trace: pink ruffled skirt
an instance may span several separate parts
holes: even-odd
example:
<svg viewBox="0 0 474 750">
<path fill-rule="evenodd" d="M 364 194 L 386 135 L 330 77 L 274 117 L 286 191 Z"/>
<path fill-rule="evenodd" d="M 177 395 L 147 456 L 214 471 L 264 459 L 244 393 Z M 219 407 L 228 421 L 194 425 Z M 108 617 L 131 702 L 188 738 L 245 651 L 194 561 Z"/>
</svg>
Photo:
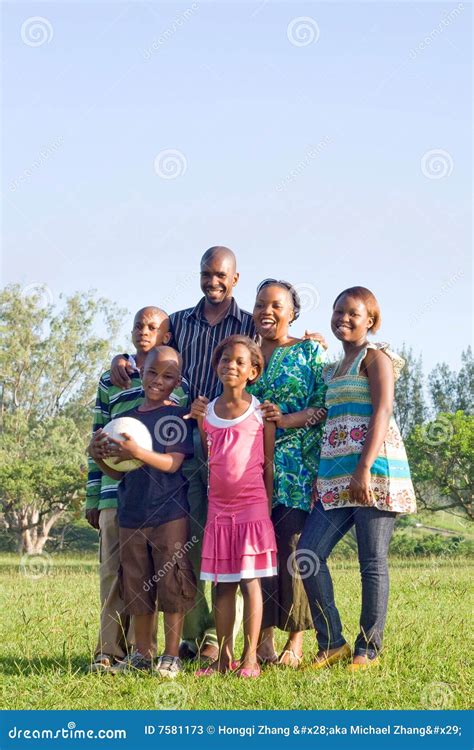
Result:
<svg viewBox="0 0 474 750">
<path fill-rule="evenodd" d="M 237 510 L 220 510 L 211 502 L 209 506 L 207 522 L 204 534 L 200 579 L 216 582 L 237 582 L 243 579 L 273 576 L 277 574 L 276 541 L 273 525 L 269 516 L 267 504 L 259 502 Z"/>
</svg>

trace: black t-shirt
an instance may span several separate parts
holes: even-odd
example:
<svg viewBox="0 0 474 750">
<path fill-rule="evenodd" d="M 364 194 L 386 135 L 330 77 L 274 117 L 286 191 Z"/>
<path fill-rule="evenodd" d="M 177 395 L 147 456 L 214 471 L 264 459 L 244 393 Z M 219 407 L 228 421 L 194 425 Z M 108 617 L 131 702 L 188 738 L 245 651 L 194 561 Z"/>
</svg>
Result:
<svg viewBox="0 0 474 750">
<path fill-rule="evenodd" d="M 181 470 L 174 473 L 163 472 L 144 463 L 140 468 L 126 473 L 118 487 L 118 512 L 119 526 L 124 528 L 157 527 L 166 522 L 185 517 L 189 514 L 187 495 L 188 484 Z M 162 406 L 153 410 L 142 412 L 137 409 L 121 414 L 120 417 L 132 417 L 139 420 L 148 428 L 153 440 L 153 451 L 159 453 L 183 453 L 187 457 L 192 456 L 193 452 L 192 428 L 188 420 L 183 420 L 183 416 L 190 411 L 185 408 L 176 406 Z"/>
</svg>

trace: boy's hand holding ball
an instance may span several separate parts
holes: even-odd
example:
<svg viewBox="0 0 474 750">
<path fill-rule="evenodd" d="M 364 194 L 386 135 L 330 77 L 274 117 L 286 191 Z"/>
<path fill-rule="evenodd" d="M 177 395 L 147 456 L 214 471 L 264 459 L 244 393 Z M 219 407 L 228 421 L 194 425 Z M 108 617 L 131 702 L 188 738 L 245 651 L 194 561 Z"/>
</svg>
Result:
<svg viewBox="0 0 474 750">
<path fill-rule="evenodd" d="M 123 440 L 118 440 L 111 437 L 108 438 L 108 450 L 107 457 L 111 457 L 116 458 L 116 462 L 117 464 L 125 460 L 136 459 L 140 460 L 139 456 L 141 448 L 133 437 L 125 432 L 121 433 Z"/>
</svg>

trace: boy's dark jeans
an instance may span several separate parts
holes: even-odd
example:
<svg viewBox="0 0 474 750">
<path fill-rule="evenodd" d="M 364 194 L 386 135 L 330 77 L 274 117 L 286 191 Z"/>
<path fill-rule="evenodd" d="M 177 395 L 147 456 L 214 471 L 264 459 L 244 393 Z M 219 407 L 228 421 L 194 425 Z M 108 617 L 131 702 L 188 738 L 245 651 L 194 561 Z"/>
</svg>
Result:
<svg viewBox="0 0 474 750">
<path fill-rule="evenodd" d="M 334 600 L 333 585 L 327 563 L 327 558 L 338 541 L 355 525 L 357 535 L 358 553 L 362 587 L 362 604 L 360 620 L 360 631 L 355 644 L 354 655 L 365 655 L 372 660 L 381 650 L 388 601 L 389 585 L 387 554 L 397 514 L 372 507 L 346 507 L 325 511 L 319 501 L 306 522 L 298 547 L 298 555 L 304 560 L 303 550 L 316 555 L 315 564 L 318 570 L 309 576 L 307 567 L 301 571 L 311 610 L 320 651 L 341 647 L 346 642 L 342 634 L 342 624 Z"/>
</svg>

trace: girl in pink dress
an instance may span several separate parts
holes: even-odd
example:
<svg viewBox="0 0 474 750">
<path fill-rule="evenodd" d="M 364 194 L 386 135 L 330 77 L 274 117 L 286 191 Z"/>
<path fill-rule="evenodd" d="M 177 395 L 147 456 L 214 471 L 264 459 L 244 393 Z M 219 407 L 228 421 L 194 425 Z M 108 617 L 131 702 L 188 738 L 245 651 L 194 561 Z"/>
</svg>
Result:
<svg viewBox="0 0 474 750">
<path fill-rule="evenodd" d="M 256 652 L 262 618 L 263 601 L 259 578 L 276 575 L 276 541 L 270 515 L 273 481 L 274 424 L 263 422 L 258 400 L 245 391 L 247 384 L 256 381 L 263 370 L 263 359 L 259 348 L 249 337 L 237 335 L 228 337 L 219 344 L 213 353 L 213 365 L 223 388 L 223 394 L 210 403 L 203 397 L 198 397 L 192 405 L 191 414 L 198 422 L 205 451 L 209 460 L 208 513 L 202 548 L 201 579 L 213 581 L 215 585 L 214 612 L 220 650 L 218 659 L 207 668 L 196 672 L 199 677 L 235 669 L 239 677 L 257 677 L 260 673 Z M 244 603 L 244 648 L 239 666 L 233 660 L 233 629 L 235 617 L 235 599 L 238 585 L 242 592 Z"/>
</svg>

